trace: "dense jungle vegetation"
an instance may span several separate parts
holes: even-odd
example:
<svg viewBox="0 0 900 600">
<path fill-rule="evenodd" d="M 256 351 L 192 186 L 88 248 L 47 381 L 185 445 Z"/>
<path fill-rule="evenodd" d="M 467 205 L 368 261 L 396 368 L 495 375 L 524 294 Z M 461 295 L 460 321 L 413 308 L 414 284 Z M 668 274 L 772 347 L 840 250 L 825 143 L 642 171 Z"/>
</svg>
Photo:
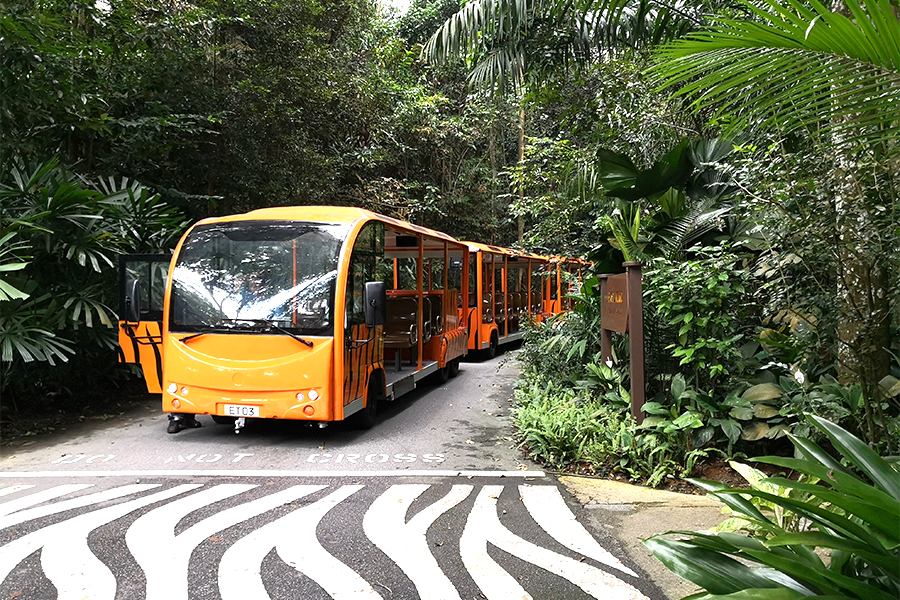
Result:
<svg viewBox="0 0 900 600">
<path fill-rule="evenodd" d="M 892 0 L 605 0 L 416 0 L 403 12 L 361 0 L 0 0 L 0 418 L 5 430 L 22 415 L 72 410 L 121 394 L 134 374 L 115 364 L 116 258 L 122 253 L 166 251 L 195 219 L 277 205 L 328 204 L 361 206 L 467 238 L 590 259 L 593 273 L 576 290 L 573 313 L 531 330 L 519 355 L 523 366 L 514 416 L 525 452 L 550 467 L 619 476 L 656 486 L 669 477 L 687 476 L 703 461 L 775 454 L 767 462 L 794 476 L 774 479 L 735 463 L 753 491 L 700 483 L 732 509 L 736 518 L 718 535 L 693 534 L 689 541 L 646 541 L 669 567 L 713 593 L 767 599 L 829 594 L 833 597 L 897 598 L 900 498 L 895 458 L 900 448 L 900 11 Z M 616 336 L 612 365 L 600 360 L 600 301 L 596 275 L 621 272 L 623 260 L 643 262 L 648 418 L 639 427 L 630 415 L 627 343 Z M 827 564 L 813 549 L 831 549 Z M 771 569 L 764 578 L 749 563 Z"/>
<path fill-rule="evenodd" d="M 687 475 L 698 460 L 790 449 L 786 433 L 813 434 L 802 417 L 814 413 L 841 424 L 885 455 L 900 450 L 898 339 L 900 41 L 896 1 L 846 0 L 828 8 L 813 0 L 666 2 L 651 0 L 417 0 L 403 14 L 363 0 L 195 0 L 1 0 L 0 7 L 0 332 L 2 420 L 9 423 L 21 411 L 54 409 L 92 389 L 114 389 L 130 375 L 115 364 L 116 258 L 120 253 L 166 251 L 190 221 L 277 204 L 357 205 L 458 235 L 544 253 L 584 256 L 594 262 L 594 274 L 621 272 L 624 259 L 644 262 L 649 419 L 637 428 L 628 415 L 627 344 L 617 338 L 615 366 L 599 360 L 599 296 L 592 277 L 580 289 L 574 314 L 529 333 L 516 417 L 526 451 L 546 464 L 620 473 L 655 484 L 668 474 Z"/>
</svg>

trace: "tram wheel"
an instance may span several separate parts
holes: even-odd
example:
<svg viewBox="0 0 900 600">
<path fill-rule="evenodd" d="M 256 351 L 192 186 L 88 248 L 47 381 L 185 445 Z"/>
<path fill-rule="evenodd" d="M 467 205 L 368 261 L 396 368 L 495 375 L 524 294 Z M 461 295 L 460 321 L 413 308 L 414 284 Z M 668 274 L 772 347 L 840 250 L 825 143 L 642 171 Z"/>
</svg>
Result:
<svg viewBox="0 0 900 600">
<path fill-rule="evenodd" d="M 446 383 L 450 376 L 450 363 L 448 362 L 443 368 L 439 368 L 434 374 L 435 379 L 439 384 Z"/>
<path fill-rule="evenodd" d="M 460 366 L 460 357 L 457 357 L 448 363 L 449 369 L 449 376 L 452 378 L 457 376 L 459 372 Z"/>
<path fill-rule="evenodd" d="M 367 398 L 366 406 L 360 411 L 353 416 L 354 420 L 354 425 L 359 429 L 370 429 L 374 426 L 376 418 L 378 394 L 375 386 L 370 382 Z"/>
<path fill-rule="evenodd" d="M 491 359 L 495 358 L 498 352 L 498 344 L 499 346 L 498 336 L 496 332 L 492 332 L 489 347 L 486 351 L 487 358 Z"/>
</svg>

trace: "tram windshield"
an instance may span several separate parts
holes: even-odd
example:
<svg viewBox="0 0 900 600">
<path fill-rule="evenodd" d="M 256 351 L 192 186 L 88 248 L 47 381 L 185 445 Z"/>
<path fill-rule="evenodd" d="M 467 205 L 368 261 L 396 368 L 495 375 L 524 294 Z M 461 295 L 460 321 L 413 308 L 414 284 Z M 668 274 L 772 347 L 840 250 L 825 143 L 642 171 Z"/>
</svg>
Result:
<svg viewBox="0 0 900 600">
<path fill-rule="evenodd" d="M 172 276 L 169 326 L 171 331 L 194 332 L 270 332 L 274 329 L 296 334 L 333 335 L 333 311 L 339 252 L 350 229 L 350 225 L 288 221 L 241 221 L 197 226 L 183 242 Z"/>
</svg>

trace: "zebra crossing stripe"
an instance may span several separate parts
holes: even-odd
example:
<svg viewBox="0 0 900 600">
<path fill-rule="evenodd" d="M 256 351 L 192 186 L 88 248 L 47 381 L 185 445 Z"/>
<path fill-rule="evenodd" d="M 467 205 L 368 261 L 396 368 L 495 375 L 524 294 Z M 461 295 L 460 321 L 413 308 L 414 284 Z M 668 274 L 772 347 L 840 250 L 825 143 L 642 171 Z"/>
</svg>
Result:
<svg viewBox="0 0 900 600">
<path fill-rule="evenodd" d="M 622 564 L 620 560 L 599 545 L 568 508 L 559 491 L 555 486 L 528 486 L 524 485 L 519 487 L 520 496 L 527 510 L 543 530 L 563 545 L 578 553 L 614 568 L 633 577 L 637 577 L 636 573 Z"/>
<path fill-rule="evenodd" d="M 23 509 L 0 519 L 0 529 L 10 527 L 28 521 L 74 509 L 80 508 L 157 488 L 161 484 L 133 484 L 75 498 L 47 506 L 24 509 L 26 507 L 42 503 L 48 500 L 92 486 L 88 485 L 63 485 L 46 490 L 47 494 L 38 493 L 19 499 L 23 502 L 14 503 Z M 11 502 L 0 505 L 0 513 L 5 511 L 15 502 Z"/>
<path fill-rule="evenodd" d="M 211 535 L 325 489 L 329 485 L 297 485 L 223 509 L 175 534 L 178 524 L 194 512 L 261 487 L 256 484 L 222 484 L 209 487 L 199 483 L 181 485 L 99 509 L 33 531 L 0 547 L 0 584 L 16 566 L 39 549 L 44 573 L 57 590 L 59 600 L 113 600 L 117 592 L 115 575 L 90 550 L 87 541 L 92 531 L 132 512 L 159 502 L 167 502 L 138 517 L 125 532 L 125 542 L 146 577 L 146 600 L 188 600 L 188 569 L 192 552 Z M 631 576 L 638 576 L 597 543 L 569 509 L 557 487 L 552 485 L 482 486 L 459 537 L 459 557 L 487 600 L 531 599 L 525 589 L 488 554 L 488 544 L 570 582 L 591 596 L 611 600 L 647 600 L 640 591 L 603 570 L 536 545 L 511 533 L 497 515 L 499 494 L 518 492 L 523 506 L 540 528 L 564 547 Z M 365 486 L 348 484 L 307 505 L 292 510 L 237 540 L 226 550 L 217 568 L 221 600 L 269 600 L 260 569 L 273 548 L 285 563 L 312 580 L 335 600 L 382 597 L 362 576 L 327 551 L 318 540 L 317 527 L 328 512 Z M 406 520 L 411 505 L 432 486 L 428 484 L 401 484 L 390 486 L 373 501 L 363 517 L 363 532 L 415 585 L 419 597 L 431 600 L 460 600 L 459 592 L 438 564 L 426 536 L 437 520 L 471 496 L 474 485 L 453 485 L 447 494 Z M 153 490 L 161 484 L 126 485 L 44 506 L 40 504 L 88 488 L 91 484 L 60 485 L 0 504 L 0 529 L 41 517 Z M 7 496 L 34 486 L 0 488 L 0 496 Z"/>
<path fill-rule="evenodd" d="M 162 598 L 187 598 L 187 563 L 193 548 L 209 535 L 227 526 L 221 519 L 211 528 L 209 522 L 217 517 L 210 517 L 176 536 L 174 530 L 180 520 L 188 514 L 198 509 L 257 487 L 251 484 L 231 484 L 212 487 L 175 501 L 139 517 L 126 532 L 126 543 L 133 556 L 144 571 L 147 581 L 147 600 Z"/>
<path fill-rule="evenodd" d="M 183 484 L 154 494 L 80 515 L 59 523 L 48 526 L 17 539 L 0 548 L 0 582 L 4 581 L 12 570 L 23 560 L 38 549 L 42 549 L 41 560 L 44 573 L 58 591 L 58 600 L 82 600 L 87 597 L 96 600 L 114 600 L 116 589 L 116 579 L 108 567 L 96 557 L 88 547 L 87 540 L 91 531 L 142 507 L 165 500 L 202 486 L 202 484 Z"/>
<path fill-rule="evenodd" d="M 94 484 L 71 484 L 69 485 L 63 485 L 27 495 L 20 498 L 14 499 L 0 504 L 0 517 L 4 517 L 10 514 L 62 496 L 67 494 L 91 487 Z M 9 494 L 33 487 L 34 486 L 14 486 L 5 489 L 3 495 Z M 7 525 L 0 525 L 1 528 Z"/>
<path fill-rule="evenodd" d="M 13 494 L 31 488 L 35 485 L 15 485 L 4 488 L 0 488 L 0 497 Z"/>
<path fill-rule="evenodd" d="M 262 581 L 261 562 L 274 547 L 283 561 L 316 582 L 334 600 L 382 597 L 362 577 L 323 548 L 317 538 L 316 529 L 322 518 L 335 506 L 365 486 L 359 485 L 347 485 L 312 504 L 300 508 L 260 528 L 238 541 L 226 551 L 219 566 L 219 590 L 223 600 L 252 600 L 269 598 Z"/>
<path fill-rule="evenodd" d="M 478 495 L 460 540 L 460 550 L 464 564 L 488 600 L 520 600 L 532 598 L 517 581 L 491 558 L 487 551 L 488 542 L 500 549 L 521 559 L 566 579 L 593 597 L 614 600 L 635 600 L 647 598 L 639 590 L 599 569 L 535 545 L 513 534 L 502 525 L 497 514 L 497 500 L 504 487 L 490 485 L 482 488 Z"/>
<path fill-rule="evenodd" d="M 406 514 L 413 501 L 431 486 L 422 485 L 393 485 L 371 505 L 364 518 L 363 527 L 368 538 L 404 571 L 414 584 L 420 597 L 432 600 L 459 600 L 460 596 L 452 583 L 440 568 L 432 554 L 426 538 L 426 533 L 436 519 L 467 498 L 473 489 L 472 485 L 454 485 L 449 493 L 437 502 L 423 509 L 407 522 Z"/>
<path fill-rule="evenodd" d="M 174 502 L 150 512 L 136 520 L 126 533 L 126 542 L 133 555 L 146 574 L 147 582 L 146 600 L 180 600 L 189 598 L 188 573 L 189 560 L 194 549 L 211 535 L 326 487 L 321 485 L 297 485 L 224 510 L 193 525 L 178 535 L 174 535 L 174 529 L 183 518 L 193 511 L 213 503 L 258 487 L 257 485 L 231 484 L 219 485 Z M 158 552 L 161 546 L 166 548 L 166 552 Z"/>
</svg>

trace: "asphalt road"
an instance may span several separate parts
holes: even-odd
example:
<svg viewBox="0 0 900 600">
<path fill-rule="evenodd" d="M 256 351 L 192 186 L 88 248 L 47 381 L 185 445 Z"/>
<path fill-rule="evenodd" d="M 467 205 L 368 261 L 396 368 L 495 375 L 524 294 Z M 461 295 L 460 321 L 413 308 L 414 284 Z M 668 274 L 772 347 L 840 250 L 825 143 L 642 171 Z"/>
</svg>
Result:
<svg viewBox="0 0 900 600">
<path fill-rule="evenodd" d="M 497 599 L 664 598 L 647 576 L 622 553 L 614 536 L 580 507 L 556 479 L 522 457 L 513 440 L 509 417 L 516 368 L 507 354 L 491 361 L 463 363 L 459 376 L 440 386 L 427 385 L 383 408 L 375 428 L 363 432 L 338 423 L 322 429 L 293 422 L 251 421 L 239 434 L 202 416 L 203 427 L 170 435 L 154 400 L 130 415 L 84 426 L 50 442 L 3 450 L 0 469 L 0 599 L 213 599 L 234 600 L 298 598 Z"/>
</svg>

